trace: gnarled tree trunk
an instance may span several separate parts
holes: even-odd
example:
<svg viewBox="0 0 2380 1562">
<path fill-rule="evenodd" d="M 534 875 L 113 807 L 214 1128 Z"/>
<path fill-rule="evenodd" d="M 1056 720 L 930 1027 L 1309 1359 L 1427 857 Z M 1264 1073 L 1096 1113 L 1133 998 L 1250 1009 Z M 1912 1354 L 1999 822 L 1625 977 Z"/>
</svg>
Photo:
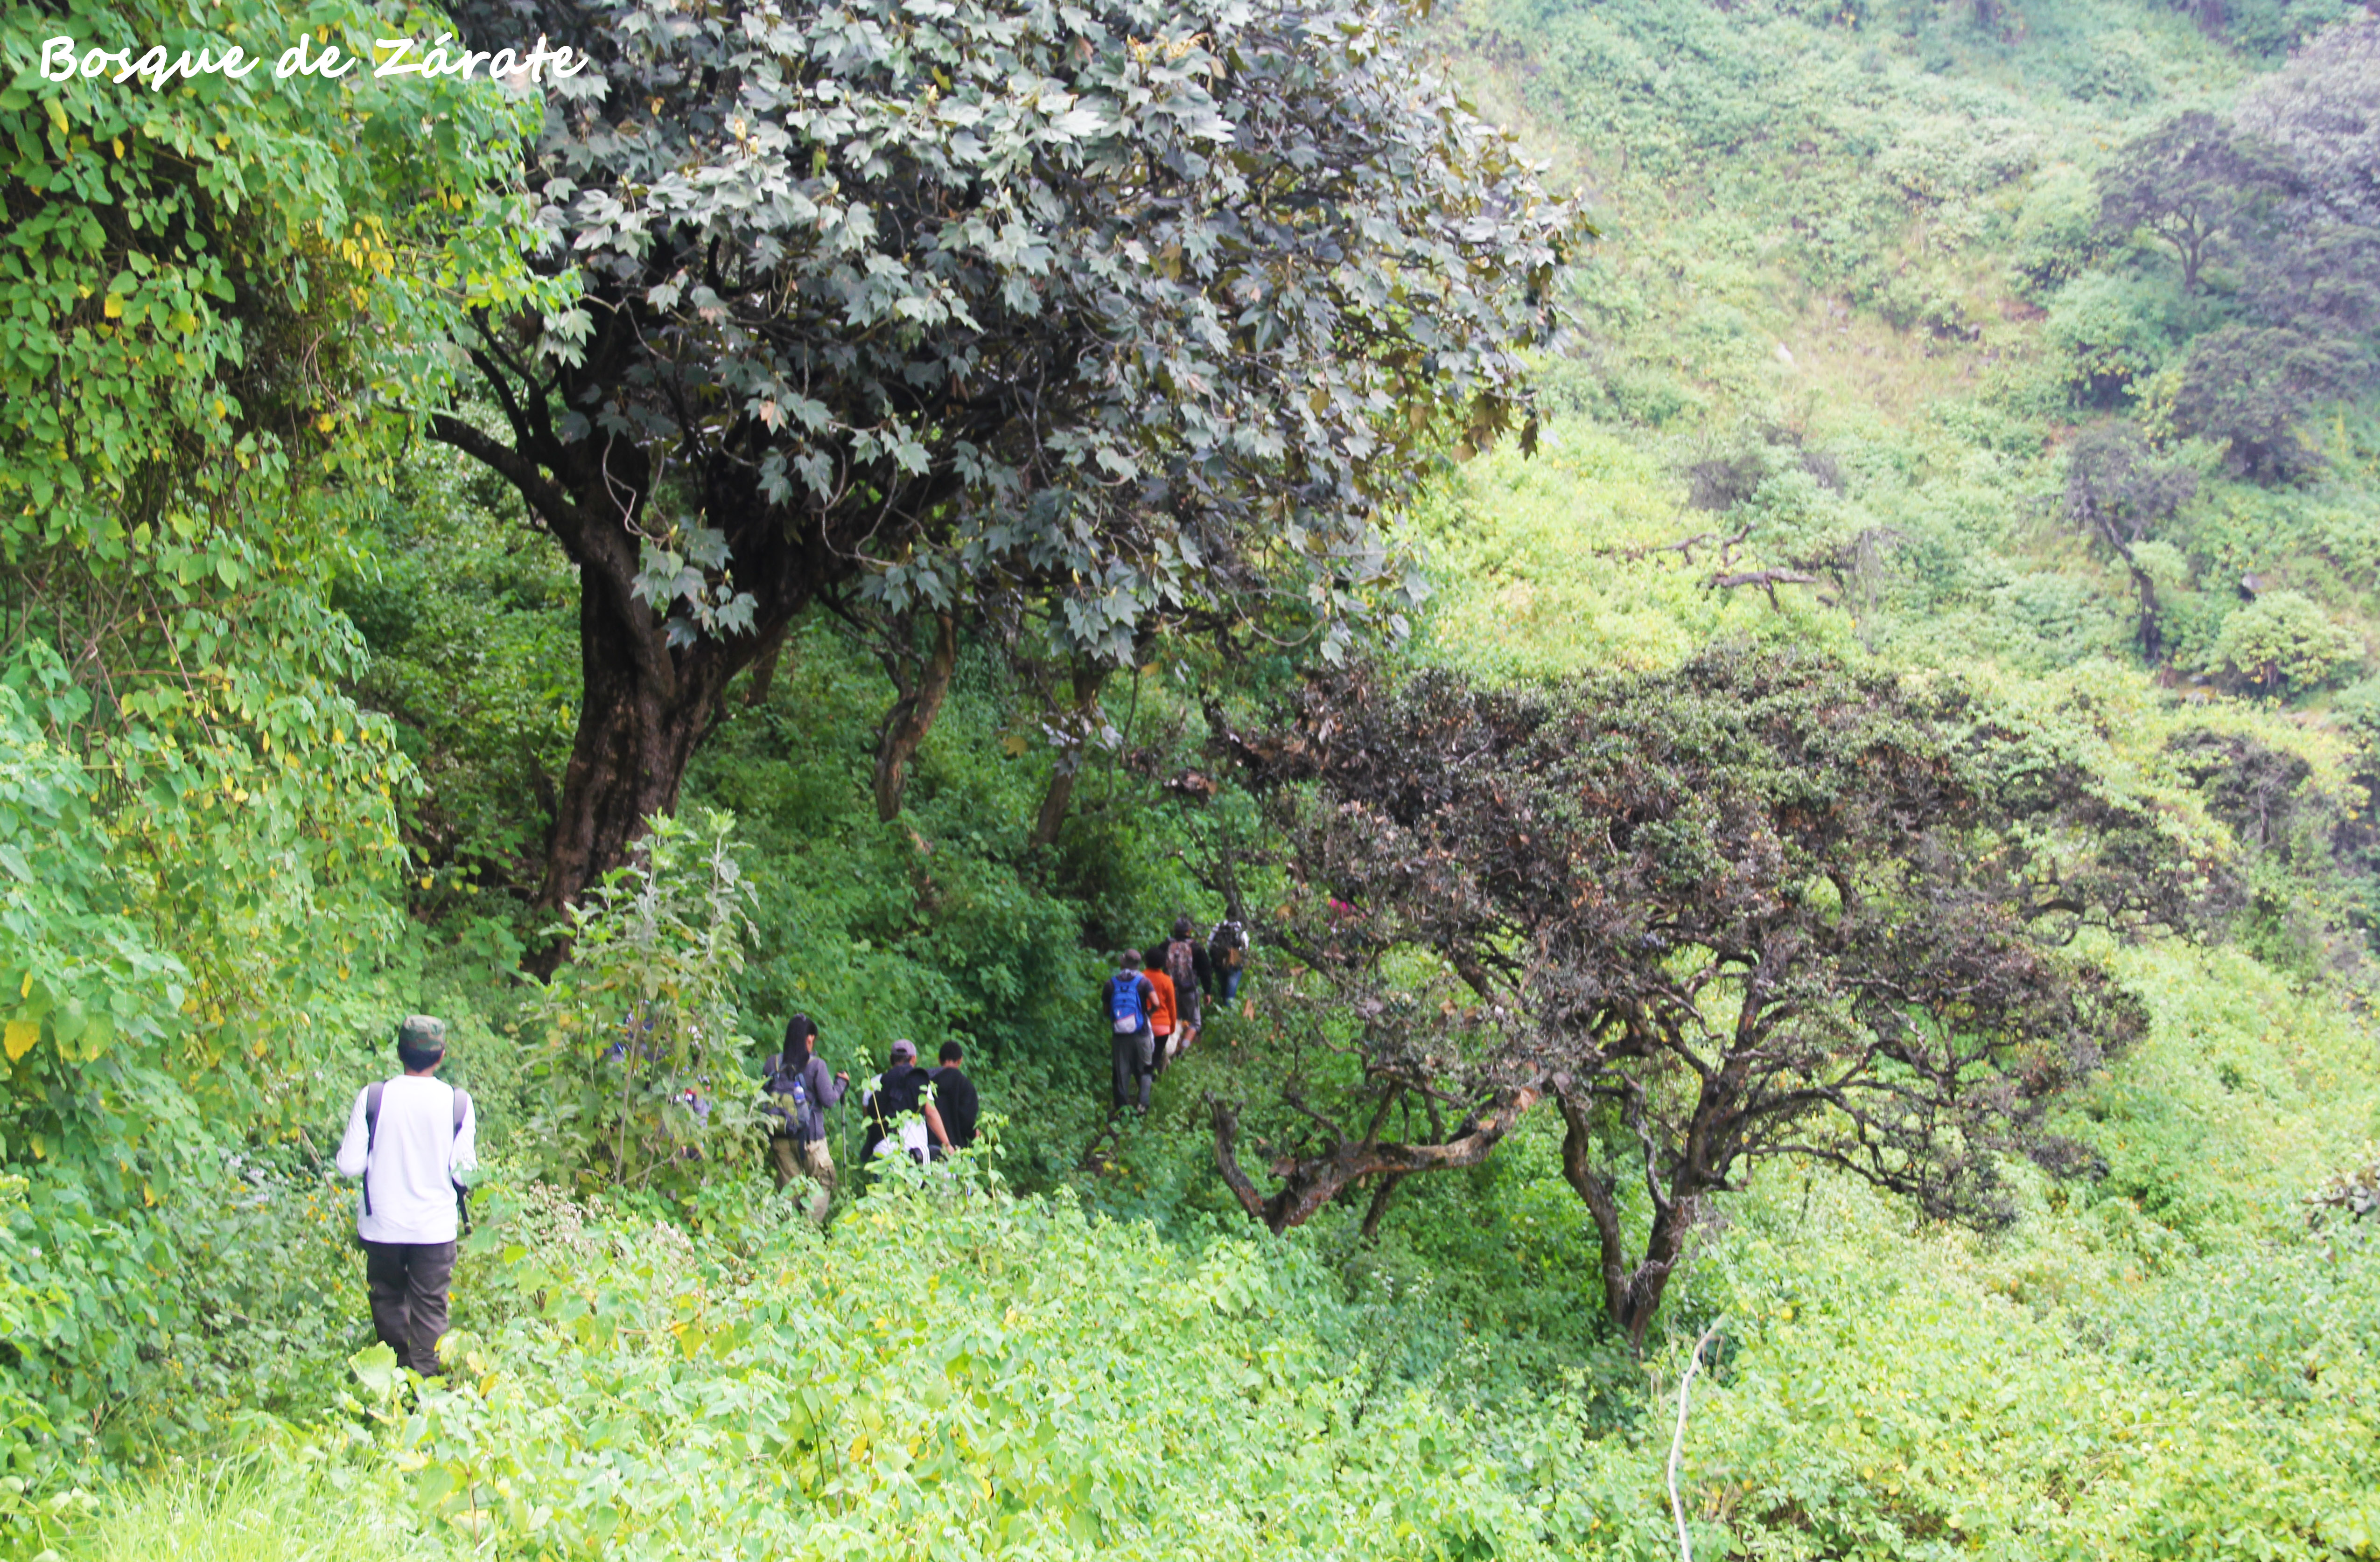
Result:
<svg viewBox="0 0 2380 1562">
<path fill-rule="evenodd" d="M 583 694 L 572 754 L 563 777 L 536 907 L 550 912 L 576 902 L 601 875 L 623 862 L 651 815 L 674 810 L 686 764 L 718 720 L 725 687 L 738 672 L 780 646 L 792 617 L 808 600 L 795 582 L 798 548 L 765 519 L 734 534 L 741 575 L 760 587 L 761 608 L 748 634 L 704 635 L 674 645 L 662 615 L 635 592 L 641 563 L 633 521 L 647 478 L 634 457 L 623 454 L 614 468 L 590 476 L 555 456 L 556 478 L 529 459 L 458 419 L 440 414 L 431 420 L 431 436 L 486 464 L 520 491 L 580 572 L 579 628 Z M 557 944 L 530 957 L 530 970 L 547 975 L 568 951 Z M 603 510 L 582 496 L 615 490 L 625 497 Z"/>
<path fill-rule="evenodd" d="M 743 696 L 743 704 L 747 709 L 759 708 L 768 702 L 783 650 L 783 638 L 779 639 L 759 656 L 754 663 Z"/>
<path fill-rule="evenodd" d="M 2153 669 L 2162 661 L 2161 615 L 2154 579 L 2139 563 L 2131 546 L 2112 516 L 2102 515 L 2095 518 L 2094 524 L 2101 538 L 2119 557 L 2134 586 L 2138 603 L 2137 617 L 2139 639 L 2144 662 Z"/>
<path fill-rule="evenodd" d="M 537 905 L 547 912 L 576 902 L 606 872 L 625 861 L 651 816 L 674 812 L 685 770 L 698 747 L 717 722 L 728 682 L 759 653 L 754 637 L 706 641 L 674 654 L 663 648 L 659 664 L 669 669 L 668 678 L 654 676 L 654 663 L 634 655 L 634 636 L 612 620 L 601 592 L 582 588 L 580 609 L 584 699 L 571 756 L 564 775 Z M 531 957 L 531 969 L 547 975 L 567 952 L 558 944 Z"/>
<path fill-rule="evenodd" d="M 638 666 L 604 611 L 599 593 L 588 590 L 580 598 L 583 702 L 571 755 L 565 771 L 538 905 L 548 910 L 577 900 L 581 890 L 621 859 L 648 817 L 674 809 L 683 768 L 709 715 L 700 700 L 688 701 L 677 680 L 657 681 Z"/>
<path fill-rule="evenodd" d="M 1360 1240 L 1368 1244 L 1377 1241 L 1379 1227 L 1404 1174 L 1393 1173 L 1380 1176 L 1378 1180 L 1359 1229 Z"/>
<path fill-rule="evenodd" d="M 1562 1156 L 1563 1176 L 1587 1206 L 1598 1238 L 1600 1265 L 1608 1314 L 1638 1353 L 1693 1228 L 1694 1199 L 1663 1188 L 1658 1178 L 1646 1178 L 1653 1204 L 1653 1217 L 1643 1259 L 1634 1259 L 1623 1226 L 1614 1180 L 1601 1170 L 1593 1156 L 1594 1131 L 1580 1105 L 1558 1083 L 1555 1094 L 1567 1126 Z"/>
<path fill-rule="evenodd" d="M 874 766 L 873 793 L 880 822 L 889 822 L 898 817 L 911 762 L 945 700 L 956 665 L 957 636 L 954 615 L 945 611 L 935 616 L 931 641 L 921 666 L 913 672 L 904 658 L 889 650 L 880 657 L 898 694 L 881 726 Z"/>
<path fill-rule="evenodd" d="M 1072 677 L 1073 705 L 1069 716 L 1070 724 L 1081 737 L 1074 747 L 1058 755 L 1028 839 L 1029 847 L 1044 848 L 1056 844 L 1087 748 L 1087 721 L 1110 669 L 1103 663 L 1086 661 L 1077 663 Z"/>
</svg>

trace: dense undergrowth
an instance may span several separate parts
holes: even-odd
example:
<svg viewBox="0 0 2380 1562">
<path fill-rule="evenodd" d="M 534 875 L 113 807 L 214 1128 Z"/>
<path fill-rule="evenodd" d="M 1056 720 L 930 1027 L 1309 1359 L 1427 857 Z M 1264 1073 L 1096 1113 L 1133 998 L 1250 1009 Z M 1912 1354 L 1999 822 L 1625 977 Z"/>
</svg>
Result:
<svg viewBox="0 0 2380 1562">
<path fill-rule="evenodd" d="M 2154 1012 L 2146 1043 L 2068 1109 L 2105 1169 L 2077 1181 L 2022 1175 L 2022 1220 L 1995 1240 L 1930 1224 L 1833 1174 L 1773 1168 L 1713 1216 L 1670 1296 L 1659 1342 L 1637 1363 L 1598 1315 L 1590 1235 L 1560 1174 L 1557 1129 L 1540 1121 L 1476 1170 L 1411 1181 L 1372 1242 L 1343 1206 L 1281 1241 L 1250 1229 L 1215 1179 L 1202 1097 L 1259 1084 L 1271 967 L 1259 965 L 1249 1001 L 1160 1082 L 1155 1112 L 1088 1163 L 1099 1081 L 1073 975 L 1047 991 L 1049 1036 L 986 1031 L 986 1100 L 1008 1120 L 969 1181 L 871 1192 L 818 1238 L 752 1174 L 683 1206 L 568 1205 L 516 1169 L 498 1171 L 459 1277 L 455 1378 L 410 1401 L 366 1358 L 343 1197 L 316 1174 L 263 1172 L 202 1228 L 211 1326 L 176 1340 L 148 1399 L 118 1411 L 176 1474 L 112 1489 L 94 1516 L 37 1521 L 74 1556 L 176 1555 L 305 1556 L 321 1531 L 252 1516 L 347 1508 L 387 1555 L 761 1556 L 812 1545 L 847 1556 L 955 1555 L 1668 1556 L 1666 1411 L 1689 1338 L 1717 1321 L 1719 1350 L 1694 1405 L 1682 1482 L 1699 1544 L 1788 1556 L 2357 1556 L 2370 1532 L 2375 1253 L 2352 1226 L 2309 1231 L 2303 1198 L 2375 1128 L 2369 1035 L 2327 984 L 2276 971 L 2241 948 L 2167 940 L 2108 952 Z M 472 986 L 450 960 L 431 990 L 485 1005 L 455 1059 L 499 1125 L 534 1108 L 507 1080 L 504 989 Z M 921 817 L 1008 764 L 996 744 L 956 740 L 921 775 Z M 815 824 L 801 836 L 820 870 L 854 878 L 876 826 L 855 803 L 841 832 Z M 821 983 L 831 1047 L 880 1023 L 937 1031 L 932 1010 L 834 1011 Z M 915 893 L 916 822 L 888 831 L 882 896 Z M 819 765 L 862 762 L 857 727 L 836 757 L 809 727 L 802 753 Z M 818 918 L 812 948 L 881 935 Z M 214 1473 L 198 1450 L 246 1447 L 249 1462 Z"/>
<path fill-rule="evenodd" d="M 674 1193 L 567 1199 L 531 1171 L 576 1152 L 551 1130 L 540 992 L 516 971 L 547 929 L 528 905 L 574 725 L 577 581 L 490 482 L 425 458 L 385 472 L 390 503 L 322 519 L 336 567 L 276 573 L 192 633 L 255 662 L 327 594 L 334 648 L 253 697 L 264 731 L 154 817 L 249 893 L 188 926 L 207 867 L 77 933 L 147 984 L 126 1025 L 194 1015 L 189 1047 L 68 1072 L 80 1033 L 9 1031 L 0 1186 L 0 1545 L 124 1562 L 164 1556 L 1663 1556 L 1676 1554 L 1664 1471 L 1686 1346 L 1716 1324 L 1679 1477 L 1697 1554 L 1787 1558 L 2380 1556 L 2380 1241 L 2347 1208 L 2310 1221 L 2309 1198 L 2380 1140 L 2380 1060 L 2369 1026 L 2377 684 L 2364 680 L 2380 609 L 2380 431 L 2368 394 L 2342 390 L 2296 419 L 2313 463 L 2278 478 L 2173 420 L 2197 345 L 2246 304 L 2187 293 L 2163 248 L 2093 234 L 2097 170 L 2176 111 L 2228 112 L 2338 7 L 2239 4 L 2217 37 L 2178 10 L 2117 0 L 2020 7 L 1481 0 L 1439 21 L 1458 67 L 1598 205 L 1605 237 L 1565 281 L 1570 337 L 1541 367 L 1554 417 L 1534 455 L 1502 445 L 1455 469 L 1411 520 L 1438 594 L 1404 658 L 1501 682 L 1680 664 L 1715 642 L 1781 645 L 1975 688 L 2239 871 L 2237 901 L 2192 936 L 2081 937 L 2146 1007 L 2145 1035 L 2058 1108 L 2081 1165 L 2006 1168 L 2021 1217 L 1990 1235 L 1937 1223 L 1837 1172 L 1779 1160 L 1709 1205 L 1641 1360 L 1604 1318 L 1595 1241 L 1544 1112 L 1475 1168 L 1407 1179 L 1367 1236 L 1356 1199 L 1278 1239 L 1250 1222 L 1216 1174 L 1208 1099 L 1255 1100 L 1280 1084 L 1279 854 L 1207 745 L 1206 701 L 1243 718 L 1298 674 L 1295 654 L 1160 640 L 1112 679 L 1058 841 L 1030 838 L 1062 748 L 1050 698 L 1008 645 L 970 645 L 891 824 L 877 819 L 869 774 L 890 691 L 872 649 L 821 611 L 735 690 L 687 777 L 681 817 L 729 814 L 752 933 L 711 997 L 747 1074 L 789 1012 L 815 1015 L 828 1059 L 864 1078 L 892 1036 L 965 1040 L 996 1132 L 959 1175 L 872 1189 L 814 1234 L 750 1160 L 705 1161 Z M 457 1278 L 454 1376 L 417 1395 L 370 1352 L 346 1199 L 322 1162 L 352 1089 L 382 1070 L 385 1021 L 420 1008 L 449 1017 L 455 1077 L 481 1103 L 494 1168 Z M 1111 1131 L 1090 992 L 1112 951 L 1231 909 L 1260 931 L 1246 1001 L 1160 1082 L 1151 1117 Z M 9 905 L 124 873 L 96 820 L 144 775 L 80 782 L 40 726 L 64 675 L 11 649 L 0 842 L 37 841 Z M 2068 511 L 2077 442 L 2119 421 L 2191 482 L 2131 549 L 2157 591 L 2161 648 L 2143 660 L 2136 573 Z M 221 963 L 188 970 L 156 951 L 204 944 Z"/>
</svg>

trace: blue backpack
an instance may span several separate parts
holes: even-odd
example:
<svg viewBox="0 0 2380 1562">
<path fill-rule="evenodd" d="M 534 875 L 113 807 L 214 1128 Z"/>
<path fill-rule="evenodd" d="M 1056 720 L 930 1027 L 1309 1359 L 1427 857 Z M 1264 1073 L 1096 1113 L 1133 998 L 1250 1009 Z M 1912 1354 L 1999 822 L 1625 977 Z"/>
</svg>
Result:
<svg viewBox="0 0 2380 1562">
<path fill-rule="evenodd" d="M 1139 987 L 1144 978 L 1135 972 L 1121 971 L 1111 980 L 1108 997 L 1114 1030 L 1119 1035 L 1135 1034 L 1147 1027 L 1148 1022 L 1139 996 Z"/>
</svg>

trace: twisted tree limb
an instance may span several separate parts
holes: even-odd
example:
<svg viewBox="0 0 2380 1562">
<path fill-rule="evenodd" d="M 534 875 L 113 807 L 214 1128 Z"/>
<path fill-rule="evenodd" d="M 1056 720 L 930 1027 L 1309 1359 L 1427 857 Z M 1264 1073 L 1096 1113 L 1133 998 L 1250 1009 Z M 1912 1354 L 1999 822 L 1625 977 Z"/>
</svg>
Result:
<svg viewBox="0 0 2380 1562">
<path fill-rule="evenodd" d="M 1706 583 L 1707 587 L 1716 590 L 1749 586 L 1758 587 L 1765 591 L 1773 609 L 1780 607 L 1776 589 L 1780 585 L 1821 585 L 1817 576 L 1802 571 L 1787 569 L 1764 569 L 1733 573 L 1715 574 Z"/>
<path fill-rule="evenodd" d="M 1219 1172 L 1248 1215 L 1277 1234 L 1305 1223 L 1357 1181 L 1377 1174 L 1393 1178 L 1479 1165 L 1546 1092 L 1547 1081 L 1539 1079 L 1506 1089 L 1463 1123 L 1452 1137 L 1440 1143 L 1410 1144 L 1366 1137 L 1352 1141 L 1341 1139 L 1323 1154 L 1303 1157 L 1282 1156 L 1270 1170 L 1282 1183 L 1269 1198 L 1257 1189 L 1237 1159 L 1238 1108 L 1209 1094 Z"/>
</svg>

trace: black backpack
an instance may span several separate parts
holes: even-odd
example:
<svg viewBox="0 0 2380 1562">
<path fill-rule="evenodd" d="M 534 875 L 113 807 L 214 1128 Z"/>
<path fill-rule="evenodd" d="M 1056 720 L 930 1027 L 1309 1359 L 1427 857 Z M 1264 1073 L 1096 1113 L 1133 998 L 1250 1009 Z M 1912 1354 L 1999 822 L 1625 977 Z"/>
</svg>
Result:
<svg viewBox="0 0 2380 1562">
<path fill-rule="evenodd" d="M 1209 939 L 1209 956 L 1215 964 L 1223 970 L 1238 970 L 1244 965 L 1246 942 L 1245 934 L 1237 921 L 1227 921 L 1218 924 Z"/>
<path fill-rule="evenodd" d="M 785 1054 L 781 1052 L 771 1061 L 770 1073 L 763 1087 L 766 1099 L 759 1110 L 772 1120 L 771 1136 L 798 1136 L 810 1098 L 805 1078 L 809 1059 L 806 1057 L 798 1067 L 787 1069 Z"/>
<path fill-rule="evenodd" d="M 368 1217 L 371 1214 L 369 1177 L 371 1153 L 376 1143 L 377 1122 L 386 1082 L 374 1082 L 368 1089 L 366 1099 L 367 1143 L 364 1173 L 361 1180 L 363 1214 Z M 468 1188 L 450 1178 L 450 1184 L 455 1191 L 460 1230 L 468 1235 L 471 1229 Z M 464 1090 L 455 1086 L 452 1091 L 454 1101 L 453 1132 L 458 1136 L 470 1105 L 470 1099 Z"/>
</svg>

